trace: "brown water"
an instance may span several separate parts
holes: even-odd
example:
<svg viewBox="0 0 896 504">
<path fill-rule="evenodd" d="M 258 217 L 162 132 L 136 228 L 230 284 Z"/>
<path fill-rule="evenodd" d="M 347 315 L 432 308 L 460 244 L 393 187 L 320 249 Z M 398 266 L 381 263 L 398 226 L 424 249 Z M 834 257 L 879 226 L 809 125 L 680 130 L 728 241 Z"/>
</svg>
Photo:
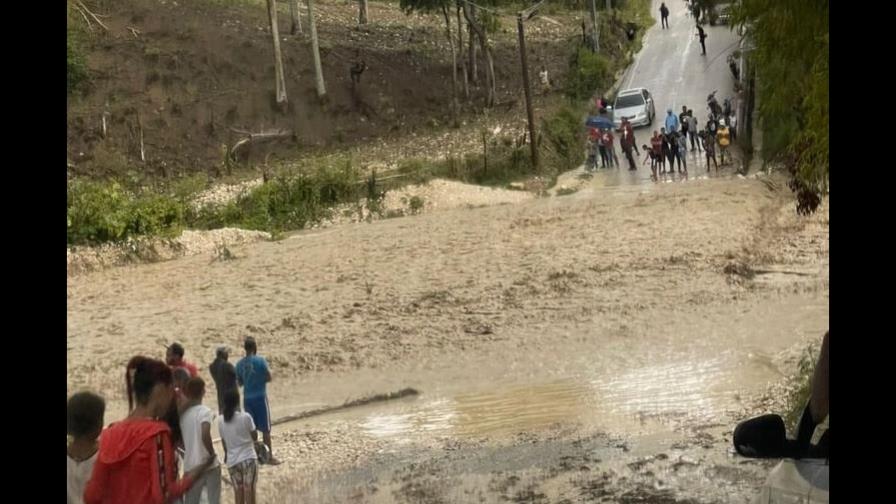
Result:
<svg viewBox="0 0 896 504">
<path fill-rule="evenodd" d="M 507 359 L 486 350 L 481 356 L 438 365 L 419 363 L 380 381 L 381 391 L 412 385 L 423 393 L 418 397 L 373 405 L 308 421 L 307 425 L 339 419 L 351 421 L 370 436 L 398 441 L 418 440 L 430 436 L 446 436 L 470 439 L 503 437 L 567 424 L 629 437 L 664 431 L 682 422 L 710 423 L 741 406 L 742 397 L 763 389 L 794 370 L 781 369 L 781 353 L 817 338 L 827 328 L 827 298 L 794 296 L 746 307 L 732 307 L 725 312 L 696 317 L 682 314 L 659 323 L 669 332 L 658 332 L 651 338 L 634 339 L 623 334 L 595 340 L 573 338 L 562 346 L 548 346 Z M 365 389 L 378 386 L 376 375 L 367 371 L 347 381 L 344 375 L 332 390 L 346 390 L 346 383 L 365 383 Z M 287 409 L 310 409 L 320 402 L 282 404 L 275 416 Z M 319 382 L 302 387 L 324 393 L 332 384 Z M 679 325 L 689 329 L 678 332 Z"/>
</svg>

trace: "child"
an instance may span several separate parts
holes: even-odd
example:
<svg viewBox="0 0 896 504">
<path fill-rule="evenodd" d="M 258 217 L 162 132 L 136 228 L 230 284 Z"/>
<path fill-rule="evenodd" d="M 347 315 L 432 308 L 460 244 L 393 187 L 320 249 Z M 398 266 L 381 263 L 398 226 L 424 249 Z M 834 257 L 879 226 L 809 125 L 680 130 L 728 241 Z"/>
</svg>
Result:
<svg viewBox="0 0 896 504">
<path fill-rule="evenodd" d="M 715 164 L 716 172 L 719 172 L 719 166 L 715 154 L 715 138 L 707 131 L 700 132 L 704 151 L 706 155 L 707 163 L 707 174 L 710 170 L 710 159 Z"/>
<path fill-rule="evenodd" d="M 255 449 L 255 443 L 257 439 L 257 431 L 251 416 L 247 413 L 238 410 L 240 400 L 239 391 L 231 390 L 224 395 L 223 418 L 219 423 L 219 431 L 225 454 L 225 460 L 235 494 L 235 504 L 255 504 L 257 472 L 257 455 Z"/>
<path fill-rule="evenodd" d="M 80 392 L 73 395 L 67 402 L 67 431 L 72 440 L 67 449 L 67 504 L 84 504 L 83 495 L 97 457 L 98 449 L 98 438 L 102 430 L 104 417 L 105 403 L 103 398 L 90 392 Z"/>
<path fill-rule="evenodd" d="M 211 427 L 214 417 L 213 412 L 207 407 L 201 404 L 205 393 L 205 381 L 198 377 L 194 377 L 187 382 L 184 392 L 187 400 L 180 418 L 180 424 L 185 450 L 183 461 L 183 467 L 186 472 L 200 465 L 210 456 L 213 460 L 211 468 L 198 477 L 194 484 L 187 492 L 184 499 L 184 504 L 199 504 L 202 490 L 206 488 L 209 504 L 219 504 L 221 495 L 221 468 L 218 462 L 212 442 Z"/>
<path fill-rule="evenodd" d="M 684 133 L 680 133 L 677 135 L 677 139 L 679 147 L 677 154 L 679 159 L 679 166 L 684 165 L 684 174 L 688 174 L 687 167 L 687 135 Z"/>
<path fill-rule="evenodd" d="M 651 163 L 650 167 L 651 167 L 652 176 L 655 180 L 657 174 L 656 169 L 657 159 L 654 150 L 649 147 L 645 144 L 646 145 L 642 145 L 642 149 L 647 155 L 644 160 L 642 164 L 646 164 L 649 158 Z"/>
</svg>

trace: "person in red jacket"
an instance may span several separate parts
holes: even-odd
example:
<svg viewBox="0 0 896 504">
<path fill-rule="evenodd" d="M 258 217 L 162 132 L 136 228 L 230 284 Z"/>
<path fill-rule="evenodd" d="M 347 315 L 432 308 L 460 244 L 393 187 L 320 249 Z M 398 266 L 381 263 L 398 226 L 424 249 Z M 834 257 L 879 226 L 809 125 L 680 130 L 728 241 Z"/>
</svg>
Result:
<svg viewBox="0 0 896 504">
<path fill-rule="evenodd" d="M 169 424 L 159 419 L 166 417 L 172 409 L 174 390 L 171 368 L 161 361 L 137 355 L 127 364 L 126 381 L 130 413 L 127 418 L 108 427 L 101 436 L 99 453 L 89 482 L 85 490 L 84 499 L 85 504 L 166 504 L 176 501 L 190 488 L 197 477 L 208 468 L 213 461 L 212 456 L 178 480 L 175 464 L 175 454 Z"/>
</svg>

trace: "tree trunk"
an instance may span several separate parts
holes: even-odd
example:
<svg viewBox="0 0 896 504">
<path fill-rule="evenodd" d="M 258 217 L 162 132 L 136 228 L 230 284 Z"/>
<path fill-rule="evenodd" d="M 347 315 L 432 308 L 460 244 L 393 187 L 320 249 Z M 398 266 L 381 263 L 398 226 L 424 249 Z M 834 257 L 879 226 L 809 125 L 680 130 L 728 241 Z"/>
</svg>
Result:
<svg viewBox="0 0 896 504">
<path fill-rule="evenodd" d="M 468 5 L 466 2 L 462 2 L 464 15 L 468 25 L 468 41 L 469 45 L 468 50 L 468 60 L 470 71 L 471 82 L 478 87 L 479 80 L 476 56 L 475 38 L 471 18 L 475 19 L 475 7 L 469 7 L 470 11 L 468 14 Z"/>
<path fill-rule="evenodd" d="M 275 77 L 276 93 L 276 102 L 280 108 L 285 110 L 287 103 L 287 96 L 286 92 L 284 71 L 282 61 L 278 29 L 277 10 L 275 0 L 267 0 L 267 4 L 274 52 Z"/>
<path fill-rule="evenodd" d="M 590 40 L 591 48 L 592 52 L 598 52 L 597 29 L 597 21 L 596 0 L 590 0 L 589 5 L 591 21 L 591 31 Z"/>
<path fill-rule="evenodd" d="M 442 11 L 445 21 L 445 33 L 448 40 L 452 56 L 452 112 L 454 127 L 459 127 L 459 122 L 458 80 L 457 63 L 457 51 L 454 43 L 454 39 L 451 31 L 451 27 L 449 11 L 447 5 L 442 5 Z"/>
<path fill-rule="evenodd" d="M 368 24 L 368 0 L 359 0 L 359 19 L 358 21 L 359 25 L 364 25 Z"/>
<path fill-rule="evenodd" d="M 300 12 L 298 4 L 298 0 L 289 0 L 289 5 L 291 17 L 291 35 L 302 34 L 302 29 L 300 19 Z"/>
<path fill-rule="evenodd" d="M 457 33 L 458 33 L 456 50 L 462 52 L 464 48 L 463 35 L 463 24 L 461 20 L 461 8 L 460 1 L 458 1 L 456 7 Z M 467 101 L 470 97 L 469 88 L 469 78 L 468 73 L 467 62 L 462 55 L 460 59 L 462 71 L 464 96 Z"/>
<path fill-rule="evenodd" d="M 318 38 L 313 10 L 313 0 L 307 0 L 308 4 L 308 14 L 312 43 L 312 50 L 315 73 L 316 89 L 318 98 L 322 98 L 326 95 L 326 91 L 320 57 Z"/>
<path fill-rule="evenodd" d="M 486 107 L 490 108 L 494 105 L 496 97 L 496 85 L 495 80 L 493 59 L 491 50 L 487 43 L 487 38 L 483 28 L 477 23 L 470 19 L 468 11 L 468 4 L 464 2 L 464 12 L 468 22 L 475 32 L 479 42 L 481 51 L 485 55 L 487 64 L 486 69 L 486 78 L 487 92 Z"/>
</svg>

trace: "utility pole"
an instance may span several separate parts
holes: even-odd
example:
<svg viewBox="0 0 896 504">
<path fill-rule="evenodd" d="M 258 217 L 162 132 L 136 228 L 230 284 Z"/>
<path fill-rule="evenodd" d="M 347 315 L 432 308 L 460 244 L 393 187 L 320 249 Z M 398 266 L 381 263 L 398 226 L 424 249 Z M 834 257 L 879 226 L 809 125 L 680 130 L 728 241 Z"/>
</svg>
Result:
<svg viewBox="0 0 896 504">
<path fill-rule="evenodd" d="M 518 13 L 518 29 L 519 45 L 522 68 L 522 72 L 526 104 L 530 142 L 531 159 L 533 167 L 537 169 L 539 165 L 537 149 L 534 126 L 534 121 L 532 105 L 526 48 L 525 43 L 523 19 L 524 12 Z"/>
</svg>

